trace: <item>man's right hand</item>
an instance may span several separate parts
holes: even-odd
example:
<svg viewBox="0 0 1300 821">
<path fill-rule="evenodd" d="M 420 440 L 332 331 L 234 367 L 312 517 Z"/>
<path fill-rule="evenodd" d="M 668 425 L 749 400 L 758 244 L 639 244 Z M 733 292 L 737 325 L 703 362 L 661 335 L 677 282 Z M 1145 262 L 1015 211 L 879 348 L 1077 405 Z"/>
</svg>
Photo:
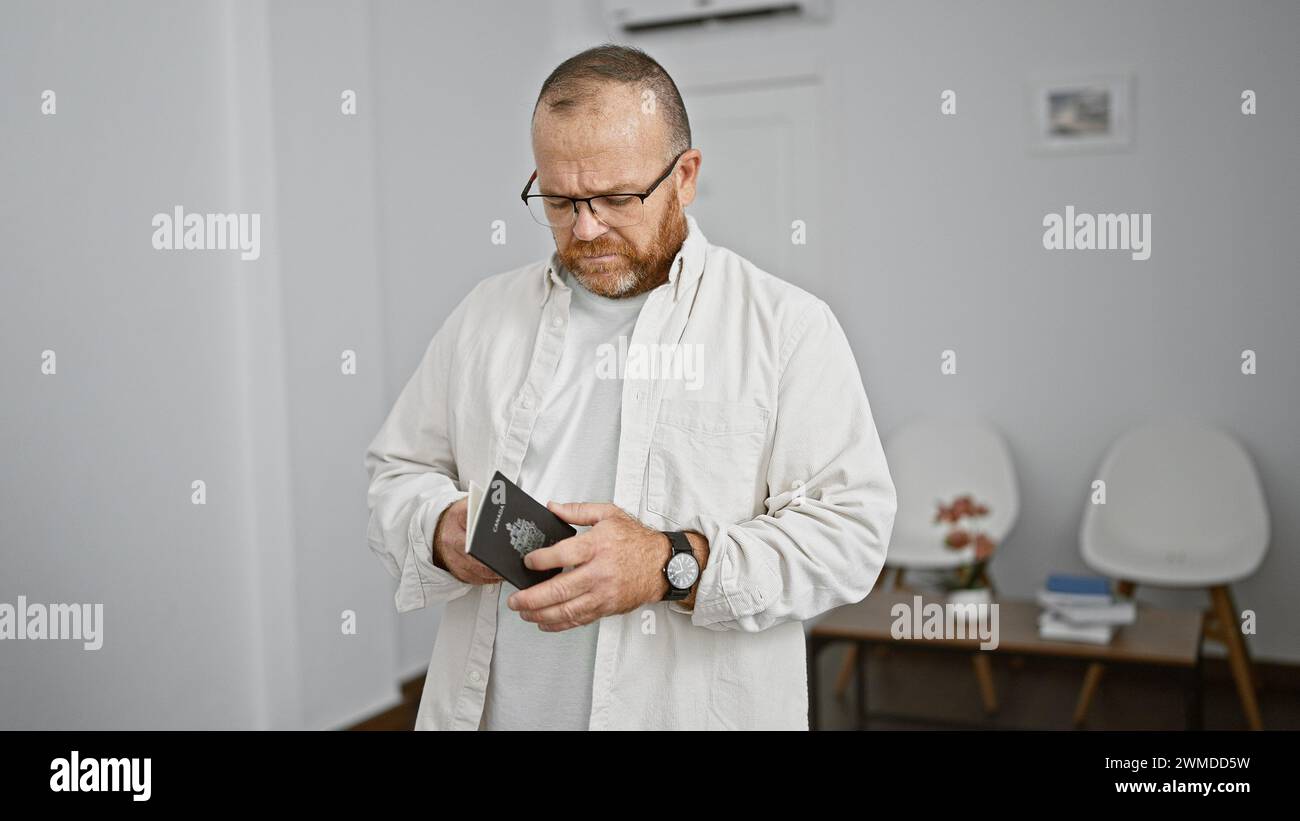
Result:
<svg viewBox="0 0 1300 821">
<path fill-rule="evenodd" d="M 432 559 L 434 565 L 450 573 L 462 582 L 478 585 L 495 583 L 502 581 L 501 577 L 485 565 L 465 552 L 468 500 L 466 496 L 445 509 L 435 529 Z"/>
</svg>

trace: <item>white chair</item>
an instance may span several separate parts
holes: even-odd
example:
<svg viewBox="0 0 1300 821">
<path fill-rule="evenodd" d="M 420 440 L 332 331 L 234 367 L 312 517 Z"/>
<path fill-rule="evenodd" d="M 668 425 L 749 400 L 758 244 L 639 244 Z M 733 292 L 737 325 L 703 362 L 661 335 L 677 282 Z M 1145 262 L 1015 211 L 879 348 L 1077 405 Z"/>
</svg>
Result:
<svg viewBox="0 0 1300 821">
<path fill-rule="evenodd" d="M 969 493 L 991 510 L 987 521 L 981 526 L 999 545 L 1010 532 L 1019 514 L 1019 500 L 1014 468 L 1005 442 L 999 433 L 980 421 L 964 419 L 926 419 L 909 424 L 891 436 L 886 444 L 886 456 L 899 500 L 893 533 L 887 553 L 886 567 L 894 569 L 897 575 L 908 570 L 942 570 L 958 568 L 973 562 L 974 545 L 956 551 L 944 546 L 934 522 L 937 501 L 949 502 L 958 495 Z"/>
<path fill-rule="evenodd" d="M 1262 563 L 1269 541 L 1268 514 L 1262 488 L 1250 457 L 1232 437 L 1204 423 L 1186 418 L 1173 418 L 1144 426 L 1123 435 L 1107 452 L 1097 477 L 1105 483 L 1105 504 L 1087 504 L 1079 537 L 1083 561 L 1094 571 L 1118 580 L 1118 593 L 1130 597 L 1137 584 L 1168 588 L 1208 588 L 1212 603 L 1205 620 L 1205 635 L 1226 645 L 1239 696 L 1251 729 L 1262 728 L 1249 657 L 1228 585 L 1252 575 Z M 1082 724 L 1104 668 L 1094 663 L 1088 670 L 1075 714 L 1076 725 Z"/>
<path fill-rule="evenodd" d="M 942 529 L 933 524 L 937 502 L 949 502 L 961 494 L 972 494 L 977 502 L 989 506 L 989 517 L 982 527 L 999 546 L 1010 532 L 1019 514 L 1019 501 L 1015 472 L 1007 445 L 998 432 L 979 420 L 955 418 L 930 418 L 909 423 L 889 437 L 885 444 L 886 457 L 897 492 L 898 507 L 882 579 L 893 568 L 893 587 L 904 587 L 904 576 L 907 570 L 928 571 L 954 569 L 973 562 L 974 545 L 956 551 L 942 544 Z M 973 658 L 985 710 L 990 713 L 998 709 L 988 657 L 978 651 Z M 842 695 L 852 678 L 856 660 L 855 652 L 850 649 L 836 682 L 836 693 Z"/>
</svg>

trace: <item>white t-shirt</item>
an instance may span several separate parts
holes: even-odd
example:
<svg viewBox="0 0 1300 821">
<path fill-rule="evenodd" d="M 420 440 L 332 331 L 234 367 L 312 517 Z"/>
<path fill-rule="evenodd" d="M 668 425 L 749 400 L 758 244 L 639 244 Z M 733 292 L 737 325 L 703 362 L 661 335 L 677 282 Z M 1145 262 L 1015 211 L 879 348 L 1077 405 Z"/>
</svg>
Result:
<svg viewBox="0 0 1300 821">
<path fill-rule="evenodd" d="M 614 494 L 620 430 L 622 379 L 599 377 L 597 362 L 618 355 L 620 335 L 631 339 L 635 321 L 650 292 L 623 299 L 611 299 L 591 293 L 564 269 L 560 271 L 572 290 L 568 327 L 555 378 L 543 402 L 516 484 L 541 502 L 611 501 Z M 587 730 L 589 721 L 598 629 L 598 621 L 557 633 L 544 632 L 505 604 L 517 588 L 502 581 L 489 679 L 480 729 L 497 730 Z M 599 373 L 608 374 L 611 369 L 604 366 Z"/>
</svg>

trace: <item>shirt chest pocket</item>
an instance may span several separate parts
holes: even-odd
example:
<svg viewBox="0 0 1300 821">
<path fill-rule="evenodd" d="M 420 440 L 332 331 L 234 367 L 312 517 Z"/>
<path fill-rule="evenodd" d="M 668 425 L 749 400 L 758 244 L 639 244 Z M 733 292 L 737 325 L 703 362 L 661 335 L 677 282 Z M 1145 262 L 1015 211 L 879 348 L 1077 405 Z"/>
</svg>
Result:
<svg viewBox="0 0 1300 821">
<path fill-rule="evenodd" d="M 679 525 L 687 525 L 694 515 L 707 515 L 718 520 L 735 523 L 753 518 L 757 491 L 766 485 L 759 473 L 767 436 L 769 411 L 763 408 L 743 403 L 666 399 L 660 404 L 648 457 L 646 510 Z"/>
</svg>

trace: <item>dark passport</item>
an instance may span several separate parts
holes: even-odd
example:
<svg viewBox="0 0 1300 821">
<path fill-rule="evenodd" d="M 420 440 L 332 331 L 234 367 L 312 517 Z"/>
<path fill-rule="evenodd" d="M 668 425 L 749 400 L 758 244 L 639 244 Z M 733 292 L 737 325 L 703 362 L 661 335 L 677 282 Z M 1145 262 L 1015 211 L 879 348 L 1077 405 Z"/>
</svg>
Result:
<svg viewBox="0 0 1300 821">
<path fill-rule="evenodd" d="M 524 589 L 550 578 L 561 571 L 556 569 L 540 571 L 530 569 L 523 564 L 523 557 L 534 550 L 552 545 L 576 534 L 576 530 L 522 490 L 498 471 L 493 476 L 486 489 L 481 489 L 471 481 L 468 512 L 467 552 L 519 589 Z"/>
</svg>

